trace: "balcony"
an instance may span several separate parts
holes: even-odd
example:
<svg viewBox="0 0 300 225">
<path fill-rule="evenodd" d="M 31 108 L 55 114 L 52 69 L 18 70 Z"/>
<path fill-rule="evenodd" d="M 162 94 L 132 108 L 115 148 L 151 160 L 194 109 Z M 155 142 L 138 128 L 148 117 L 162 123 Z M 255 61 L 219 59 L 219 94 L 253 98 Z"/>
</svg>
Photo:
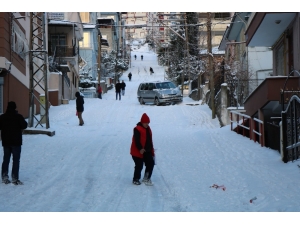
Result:
<svg viewBox="0 0 300 225">
<path fill-rule="evenodd" d="M 78 49 L 75 47 L 70 47 L 66 45 L 56 45 L 55 47 L 51 46 L 50 45 L 49 51 L 49 55 L 53 55 L 55 57 L 73 57 L 77 55 L 78 53 Z M 51 50 L 54 49 L 54 51 Z"/>
<path fill-rule="evenodd" d="M 77 64 L 78 60 L 78 48 L 76 47 L 71 47 L 64 45 L 57 46 L 49 48 L 49 54 L 48 52 L 49 58 L 49 70 L 52 71 L 62 71 L 61 68 L 62 70 L 61 66 L 64 65 L 66 66 L 68 63 L 69 62 L 74 65 Z"/>
<path fill-rule="evenodd" d="M 287 76 L 275 76 L 273 77 L 269 77 L 264 80 L 249 96 L 244 102 L 244 106 L 247 115 L 252 116 L 260 109 L 265 110 L 270 110 L 274 114 L 280 114 L 282 109 L 281 104 L 281 90 L 283 89 Z M 286 84 L 285 90 L 298 90 L 299 86 L 300 78 L 297 76 L 293 77 L 289 77 L 289 78 Z M 285 104 L 289 101 L 285 98 Z"/>
</svg>

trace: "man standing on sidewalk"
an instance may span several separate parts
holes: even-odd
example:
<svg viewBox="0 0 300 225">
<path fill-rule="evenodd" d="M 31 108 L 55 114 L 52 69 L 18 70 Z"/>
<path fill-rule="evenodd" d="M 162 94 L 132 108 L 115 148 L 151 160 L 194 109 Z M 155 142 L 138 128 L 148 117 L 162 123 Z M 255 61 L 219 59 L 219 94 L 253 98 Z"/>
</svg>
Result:
<svg viewBox="0 0 300 225">
<path fill-rule="evenodd" d="M 0 126 L 2 142 L 3 149 L 4 153 L 1 173 L 2 179 L 2 183 L 9 184 L 10 182 L 8 174 L 11 155 L 13 155 L 13 161 L 11 177 L 13 185 L 21 185 L 24 183 L 19 180 L 19 168 L 21 152 L 22 138 L 22 134 L 23 130 L 27 128 L 27 123 L 22 115 L 18 113 L 16 103 L 12 101 L 8 102 L 8 103 L 6 112 L 0 116 Z"/>
<path fill-rule="evenodd" d="M 118 80 L 115 86 L 116 98 L 116 100 L 118 100 L 118 96 L 119 96 L 119 100 L 121 100 L 121 83 L 118 81 L 120 80 Z"/>
</svg>

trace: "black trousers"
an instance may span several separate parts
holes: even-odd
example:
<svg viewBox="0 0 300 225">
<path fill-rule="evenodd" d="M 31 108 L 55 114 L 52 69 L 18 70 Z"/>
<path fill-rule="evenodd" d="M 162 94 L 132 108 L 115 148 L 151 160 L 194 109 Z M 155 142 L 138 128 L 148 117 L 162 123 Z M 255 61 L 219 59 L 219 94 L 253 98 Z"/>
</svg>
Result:
<svg viewBox="0 0 300 225">
<path fill-rule="evenodd" d="M 116 101 L 118 98 L 119 95 L 119 100 L 121 100 L 121 91 L 117 92 L 116 93 Z"/>
<path fill-rule="evenodd" d="M 9 178 L 8 174 L 8 170 L 10 161 L 11 155 L 13 155 L 13 161 L 12 170 L 11 177 L 12 175 L 12 180 L 18 180 L 19 178 L 19 168 L 21 152 L 21 146 L 4 146 L 3 148 L 4 152 L 3 159 L 1 175 L 2 175 L 2 179 L 7 179 Z"/>
<path fill-rule="evenodd" d="M 146 170 L 145 168 L 145 174 L 148 174 L 147 180 L 151 178 L 154 166 L 154 162 L 153 157 L 151 154 L 152 153 L 144 153 L 143 158 L 141 158 L 133 156 L 132 157 L 135 164 L 135 166 L 133 180 L 139 180 L 141 177 L 141 172 L 143 168 L 144 163 L 145 163 Z"/>
</svg>

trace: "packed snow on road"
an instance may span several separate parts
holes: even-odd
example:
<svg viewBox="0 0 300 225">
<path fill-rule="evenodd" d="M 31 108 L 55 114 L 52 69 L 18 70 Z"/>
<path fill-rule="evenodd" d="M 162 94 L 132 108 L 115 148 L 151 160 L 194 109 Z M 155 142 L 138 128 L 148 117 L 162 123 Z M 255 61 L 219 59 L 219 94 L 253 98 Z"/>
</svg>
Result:
<svg viewBox="0 0 300 225">
<path fill-rule="evenodd" d="M 5 212 L 300 212 L 300 197 L 299 193 L 300 181 L 300 170 L 296 162 L 282 163 L 279 152 L 265 147 L 231 131 L 230 125 L 221 128 L 218 119 L 212 119 L 212 113 L 208 106 L 200 101 L 194 101 L 185 95 L 182 102 L 174 105 L 159 106 L 149 103 L 141 106 L 137 98 L 137 90 L 139 83 L 147 81 L 162 81 L 166 79 L 163 67 L 158 65 L 156 55 L 146 45 L 132 52 L 131 67 L 119 78 L 126 83 L 125 95 L 117 101 L 114 89 L 110 90 L 100 98 L 85 98 L 83 117 L 84 125 L 80 127 L 76 115 L 76 100 L 71 100 L 67 105 L 51 106 L 49 111 L 50 129 L 55 131 L 55 135 L 51 137 L 46 135 L 23 135 L 23 141 L 20 165 L 20 179 L 25 185 L 2 184 L 0 190 L 1 202 L 0 211 Z M 152 177 L 153 186 L 139 185 L 132 184 L 134 163 L 129 152 L 134 128 L 144 112 L 148 114 L 150 120 L 156 157 L 156 162 Z M 132 72 L 132 81 L 128 80 L 128 72 Z M 155 71 L 151 76 L 149 70 L 150 66 Z M 12 221 L 13 217 L 8 217 L 6 221 Z M 145 56 L 141 62 L 140 55 Z M 4 156 L 0 151 L 0 158 Z M 137 60 L 132 56 L 136 54 Z"/>
</svg>

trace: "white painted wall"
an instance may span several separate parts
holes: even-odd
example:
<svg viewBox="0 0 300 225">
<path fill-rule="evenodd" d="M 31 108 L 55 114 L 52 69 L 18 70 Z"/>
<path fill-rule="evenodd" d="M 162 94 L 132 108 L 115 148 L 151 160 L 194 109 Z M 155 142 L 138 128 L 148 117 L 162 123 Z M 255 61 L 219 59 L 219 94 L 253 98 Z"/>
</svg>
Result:
<svg viewBox="0 0 300 225">
<path fill-rule="evenodd" d="M 253 76 L 249 79 L 257 79 L 257 82 L 250 82 L 249 85 L 249 89 L 250 93 L 255 90 L 255 89 L 264 79 L 272 74 L 273 74 L 273 61 L 272 50 L 267 47 L 248 47 L 248 53 L 249 73 L 253 73 Z"/>
</svg>

